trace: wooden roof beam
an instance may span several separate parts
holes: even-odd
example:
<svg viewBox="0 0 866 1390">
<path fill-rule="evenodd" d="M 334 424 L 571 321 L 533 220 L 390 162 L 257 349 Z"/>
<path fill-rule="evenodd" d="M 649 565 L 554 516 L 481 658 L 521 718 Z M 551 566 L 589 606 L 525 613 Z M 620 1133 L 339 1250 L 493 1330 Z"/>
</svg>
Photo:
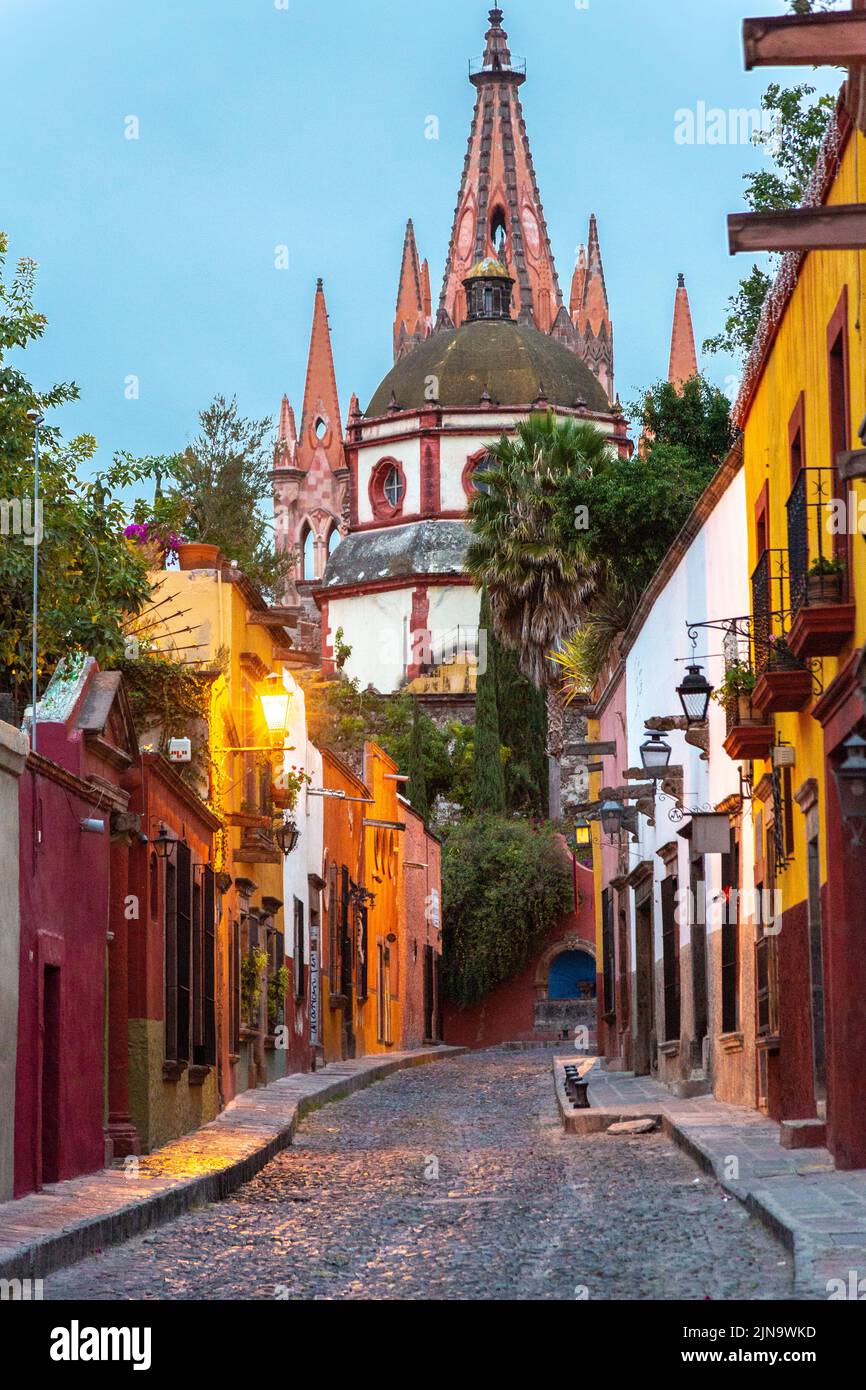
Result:
<svg viewBox="0 0 866 1390">
<path fill-rule="evenodd" d="M 829 250 L 866 249 L 866 204 L 850 204 L 811 208 L 800 208 L 788 211 L 732 214 L 728 218 L 729 246 L 730 253 L 765 251 L 773 252 Z"/>
<path fill-rule="evenodd" d="M 866 9 L 859 5 L 852 11 L 745 20 L 743 32 L 745 64 L 747 70 L 764 66 L 839 66 L 848 68 L 866 64 Z"/>
</svg>

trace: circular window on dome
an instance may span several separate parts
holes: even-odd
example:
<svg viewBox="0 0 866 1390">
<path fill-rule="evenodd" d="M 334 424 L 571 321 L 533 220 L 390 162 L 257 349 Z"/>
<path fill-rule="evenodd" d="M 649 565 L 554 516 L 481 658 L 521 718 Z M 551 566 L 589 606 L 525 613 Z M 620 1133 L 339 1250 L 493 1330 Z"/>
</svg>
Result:
<svg viewBox="0 0 866 1390">
<path fill-rule="evenodd" d="M 467 498 L 471 499 L 477 493 L 489 493 L 490 489 L 489 484 L 483 480 L 483 476 L 492 466 L 488 455 L 485 450 L 480 453 L 470 456 L 464 469 L 463 476 L 463 485 Z"/>
<path fill-rule="evenodd" d="M 379 463 L 373 471 L 370 483 L 370 499 L 374 517 L 382 519 L 390 519 L 402 513 L 406 491 L 405 475 L 401 463 L 392 459 L 386 459 Z"/>
</svg>

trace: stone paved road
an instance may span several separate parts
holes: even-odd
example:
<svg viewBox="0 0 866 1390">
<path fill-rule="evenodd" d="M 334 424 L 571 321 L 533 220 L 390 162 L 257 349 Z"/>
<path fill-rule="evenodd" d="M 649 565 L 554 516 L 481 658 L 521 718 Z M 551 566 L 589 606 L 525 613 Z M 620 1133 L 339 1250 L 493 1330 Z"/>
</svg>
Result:
<svg viewBox="0 0 866 1390">
<path fill-rule="evenodd" d="M 790 1299 L 793 1262 L 785 1250 L 664 1137 L 564 1137 L 553 1105 L 550 1053 L 502 1051 L 472 1055 L 409 1070 L 307 1118 L 291 1147 L 232 1198 L 183 1216 L 165 1227 L 47 1278 L 45 1292 L 52 1299 L 575 1299 L 584 1288 L 591 1299 Z"/>
</svg>

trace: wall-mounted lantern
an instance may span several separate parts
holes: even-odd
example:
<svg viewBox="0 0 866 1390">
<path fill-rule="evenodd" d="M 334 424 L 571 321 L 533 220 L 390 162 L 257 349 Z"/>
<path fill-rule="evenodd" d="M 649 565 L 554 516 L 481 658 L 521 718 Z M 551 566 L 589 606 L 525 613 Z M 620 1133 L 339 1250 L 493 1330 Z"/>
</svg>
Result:
<svg viewBox="0 0 866 1390">
<path fill-rule="evenodd" d="M 577 851 L 580 852 L 588 850 L 592 845 L 592 828 L 590 823 L 586 818 L 582 817 L 577 820 L 574 830 L 574 844 Z"/>
<path fill-rule="evenodd" d="M 604 833 L 613 838 L 619 835 L 622 828 L 625 812 L 625 808 L 621 802 L 610 799 L 602 803 L 600 810 L 600 819 L 602 827 Z"/>
<path fill-rule="evenodd" d="M 276 739 L 285 739 L 289 725 L 289 710 L 291 695 L 286 689 L 280 676 L 272 672 L 261 685 L 259 695 L 264 717 L 269 733 Z"/>
<path fill-rule="evenodd" d="M 689 727 L 700 725 L 706 722 L 709 705 L 714 689 L 707 679 L 700 664 L 688 666 L 686 675 L 681 685 L 676 689 Z"/>
<path fill-rule="evenodd" d="M 663 734 L 654 732 L 648 729 L 646 742 L 641 745 L 640 750 L 643 768 L 652 778 L 662 778 L 669 765 L 672 754 L 672 748 Z"/>
<path fill-rule="evenodd" d="M 834 767 L 834 774 L 843 818 L 846 823 L 852 825 L 854 832 L 854 844 L 859 845 L 863 842 L 861 822 L 866 822 L 866 740 L 854 733 L 843 745 L 846 757 L 844 762 Z"/>
<path fill-rule="evenodd" d="M 178 838 L 171 833 L 164 824 L 160 824 L 159 831 L 155 839 L 151 842 L 158 857 L 163 860 L 168 860 L 178 842 Z"/>
<path fill-rule="evenodd" d="M 286 858 L 297 848 L 301 833 L 294 820 L 287 820 L 281 823 L 276 833 L 277 844 Z"/>
</svg>

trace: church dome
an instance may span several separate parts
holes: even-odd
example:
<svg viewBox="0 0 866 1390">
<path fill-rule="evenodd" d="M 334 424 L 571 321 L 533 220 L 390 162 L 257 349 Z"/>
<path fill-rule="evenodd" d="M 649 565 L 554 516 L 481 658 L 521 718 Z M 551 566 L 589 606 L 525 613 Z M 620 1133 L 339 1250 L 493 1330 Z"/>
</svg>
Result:
<svg viewBox="0 0 866 1390">
<path fill-rule="evenodd" d="M 429 407 L 431 377 L 438 383 L 438 403 L 446 408 L 478 407 L 486 390 L 495 405 L 527 408 L 538 401 L 540 392 L 551 406 L 572 409 L 581 403 L 595 413 L 609 413 L 610 405 L 606 391 L 585 363 L 559 341 L 530 327 L 505 319 L 468 322 L 456 330 L 439 330 L 398 361 L 379 386 L 366 411 L 367 418 L 386 415 L 394 400 L 401 411 Z"/>
</svg>

